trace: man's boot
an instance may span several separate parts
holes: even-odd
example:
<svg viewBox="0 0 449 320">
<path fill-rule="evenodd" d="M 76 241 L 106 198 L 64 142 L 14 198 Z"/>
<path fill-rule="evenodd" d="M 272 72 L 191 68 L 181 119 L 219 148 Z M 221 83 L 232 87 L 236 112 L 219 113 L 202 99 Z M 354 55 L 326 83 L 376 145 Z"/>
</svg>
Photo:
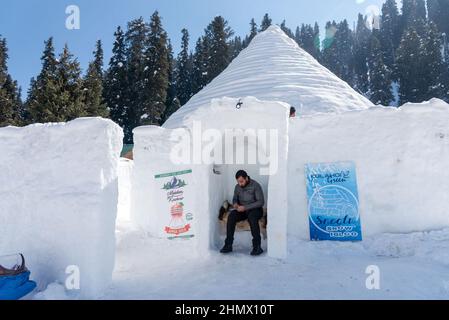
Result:
<svg viewBox="0 0 449 320">
<path fill-rule="evenodd" d="M 233 249 L 231 245 L 224 244 L 226 245 L 220 250 L 220 253 L 225 254 L 230 253 L 234 250 Z"/>
<path fill-rule="evenodd" d="M 257 256 L 261 255 L 264 251 L 263 250 L 260 246 L 255 246 L 252 251 L 251 254 L 251 256 Z"/>
</svg>

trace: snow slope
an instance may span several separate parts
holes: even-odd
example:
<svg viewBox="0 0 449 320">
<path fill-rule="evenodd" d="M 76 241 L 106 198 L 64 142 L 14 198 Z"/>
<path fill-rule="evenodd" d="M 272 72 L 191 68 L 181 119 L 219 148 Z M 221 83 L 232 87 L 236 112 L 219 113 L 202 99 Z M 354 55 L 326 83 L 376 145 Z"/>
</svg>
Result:
<svg viewBox="0 0 449 320">
<path fill-rule="evenodd" d="M 170 128 L 182 127 L 185 121 L 196 112 L 207 112 L 212 98 L 253 96 L 261 100 L 282 101 L 296 107 L 299 115 L 308 115 L 318 113 L 339 113 L 350 110 L 366 109 L 373 106 L 371 102 L 356 92 L 346 83 L 320 64 L 310 55 L 302 49 L 277 26 L 271 26 L 268 30 L 256 36 L 248 47 L 240 53 L 224 71 L 166 121 L 163 127 Z"/>
</svg>

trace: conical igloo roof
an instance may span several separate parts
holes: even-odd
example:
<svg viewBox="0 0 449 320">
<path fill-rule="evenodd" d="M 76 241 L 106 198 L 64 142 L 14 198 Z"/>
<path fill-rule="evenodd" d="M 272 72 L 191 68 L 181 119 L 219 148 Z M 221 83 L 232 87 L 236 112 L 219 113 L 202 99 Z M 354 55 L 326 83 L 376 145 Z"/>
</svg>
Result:
<svg viewBox="0 0 449 320">
<path fill-rule="evenodd" d="M 259 34 L 251 41 L 250 45 L 239 54 L 225 70 L 208 85 L 193 97 L 182 107 L 170 117 L 163 126 L 167 128 L 175 128 L 183 126 L 193 112 L 200 115 L 203 108 L 206 113 L 212 98 L 253 96 L 261 100 L 272 100 L 286 102 L 295 107 L 299 115 L 311 115 L 317 113 L 339 113 L 352 110 L 366 109 L 373 106 L 370 101 L 352 89 L 349 85 L 316 61 L 312 56 L 302 49 L 277 26 L 272 26 L 264 32 Z"/>
</svg>

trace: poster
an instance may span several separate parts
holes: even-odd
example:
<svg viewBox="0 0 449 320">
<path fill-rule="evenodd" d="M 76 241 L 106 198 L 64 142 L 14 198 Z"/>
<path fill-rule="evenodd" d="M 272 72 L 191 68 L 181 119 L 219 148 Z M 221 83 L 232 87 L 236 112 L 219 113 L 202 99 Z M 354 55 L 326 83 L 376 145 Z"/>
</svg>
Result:
<svg viewBox="0 0 449 320">
<path fill-rule="evenodd" d="M 310 223 L 310 234 L 311 240 L 355 241 L 361 241 L 362 238 L 356 175 L 355 164 L 352 162 L 338 162 L 334 163 L 306 164 L 305 169 L 307 188 L 309 221 Z"/>
<path fill-rule="evenodd" d="M 165 214 L 166 220 L 163 231 L 167 238 L 172 240 L 173 239 L 182 238 L 186 239 L 193 238 L 194 236 L 192 225 L 193 221 L 192 204 L 193 195 L 189 194 L 191 190 L 189 183 L 192 177 L 192 170 L 181 171 L 156 175 L 155 178 L 158 182 L 160 189 L 163 194 L 163 201 L 167 204 L 163 206 L 166 210 Z"/>
</svg>

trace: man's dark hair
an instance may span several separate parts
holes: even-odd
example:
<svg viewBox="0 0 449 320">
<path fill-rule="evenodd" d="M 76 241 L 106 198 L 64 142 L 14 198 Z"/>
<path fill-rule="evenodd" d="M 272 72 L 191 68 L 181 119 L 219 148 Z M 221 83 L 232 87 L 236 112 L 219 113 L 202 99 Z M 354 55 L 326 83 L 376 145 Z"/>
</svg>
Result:
<svg viewBox="0 0 449 320">
<path fill-rule="evenodd" d="M 296 111 L 295 107 L 291 107 L 290 110 L 290 115 L 294 114 Z"/>
<path fill-rule="evenodd" d="M 236 174 L 235 178 L 238 179 L 241 177 L 245 179 L 249 177 L 246 171 L 242 170 L 239 170 Z"/>
</svg>

